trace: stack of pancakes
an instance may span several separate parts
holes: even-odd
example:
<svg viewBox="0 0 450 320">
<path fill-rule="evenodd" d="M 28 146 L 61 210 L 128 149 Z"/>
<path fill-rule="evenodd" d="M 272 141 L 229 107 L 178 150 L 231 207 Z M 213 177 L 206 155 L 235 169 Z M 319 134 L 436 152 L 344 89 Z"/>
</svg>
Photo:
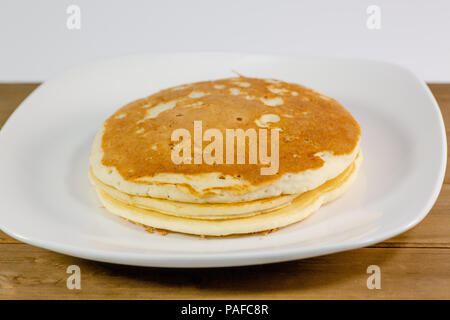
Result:
<svg viewBox="0 0 450 320">
<path fill-rule="evenodd" d="M 286 226 L 306 218 L 323 204 L 341 196 L 354 180 L 362 160 L 359 144 L 361 131 L 358 124 L 347 110 L 336 101 L 315 91 L 296 84 L 270 79 L 240 77 L 187 84 L 163 90 L 146 98 L 134 101 L 123 107 L 106 120 L 95 137 L 90 160 L 90 179 L 107 210 L 129 220 L 149 227 L 177 232 L 206 236 L 223 236 L 233 234 L 246 234 L 271 230 Z M 279 134 L 279 158 L 278 173 L 263 176 L 260 169 L 268 166 L 262 162 L 237 164 L 216 163 L 212 164 L 174 163 L 171 157 L 175 142 L 171 138 L 172 131 L 179 128 L 185 128 L 194 136 L 194 121 L 202 121 L 203 131 L 212 128 L 220 130 L 225 138 L 226 129 L 277 129 Z"/>
</svg>

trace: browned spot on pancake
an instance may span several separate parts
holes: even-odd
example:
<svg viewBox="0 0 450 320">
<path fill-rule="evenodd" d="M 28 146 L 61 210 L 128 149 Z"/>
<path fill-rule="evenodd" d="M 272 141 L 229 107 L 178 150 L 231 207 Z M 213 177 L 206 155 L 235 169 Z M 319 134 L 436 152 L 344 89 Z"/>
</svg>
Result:
<svg viewBox="0 0 450 320">
<path fill-rule="evenodd" d="M 323 161 L 315 153 L 329 151 L 337 155 L 349 154 L 353 151 L 359 141 L 360 129 L 358 124 L 346 109 L 333 99 L 326 99 L 317 92 L 297 84 L 246 77 L 242 77 L 201 82 L 163 90 L 146 98 L 133 101 L 119 110 L 105 122 L 105 129 L 102 141 L 103 156 L 102 163 L 106 166 L 116 167 L 121 176 L 126 180 L 138 182 L 136 179 L 161 173 L 171 173 L 191 175 L 213 172 L 218 172 L 224 175 L 238 176 L 254 185 L 262 186 L 270 183 L 286 173 L 295 173 L 322 167 Z M 175 129 L 182 128 L 189 130 L 193 140 L 193 121 L 202 119 L 203 133 L 209 128 L 217 128 L 225 135 L 225 129 L 260 129 L 253 120 L 260 118 L 263 114 L 278 114 L 281 120 L 275 125 L 283 130 L 279 132 L 279 172 L 275 175 L 260 175 L 260 168 L 266 166 L 261 164 L 209 165 L 186 164 L 176 165 L 171 160 L 171 149 L 174 144 L 171 140 L 171 134 Z M 153 107 L 177 100 L 176 107 L 166 108 L 155 117 L 145 117 Z M 262 101 L 271 101 L 281 97 L 283 104 L 274 106 L 267 105 Z M 239 94 L 231 94 L 229 88 L 239 88 Z M 236 84 L 240 82 L 248 84 L 244 87 Z M 203 148 L 209 143 L 204 141 Z M 158 149 L 152 148 L 157 143 Z M 246 97 L 254 97 L 251 101 Z M 248 160 L 248 144 L 246 150 Z M 137 130 L 144 133 L 136 134 Z M 127 116 L 116 117 L 123 114 Z M 183 186 L 193 189 L 187 185 Z"/>
</svg>

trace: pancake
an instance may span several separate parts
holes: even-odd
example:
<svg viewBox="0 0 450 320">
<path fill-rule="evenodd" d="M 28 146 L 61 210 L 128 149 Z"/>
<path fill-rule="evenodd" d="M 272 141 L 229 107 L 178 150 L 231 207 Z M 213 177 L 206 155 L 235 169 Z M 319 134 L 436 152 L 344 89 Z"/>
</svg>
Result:
<svg viewBox="0 0 450 320">
<path fill-rule="evenodd" d="M 280 208 L 289 205 L 297 195 L 285 195 L 276 197 L 257 200 L 246 202 L 222 204 L 215 203 L 211 204 L 207 204 L 187 203 L 127 194 L 120 191 L 99 181 L 90 170 L 89 175 L 92 184 L 98 189 L 112 197 L 131 206 L 134 206 L 167 214 L 184 217 L 202 219 L 227 219 L 250 216 Z"/>
<path fill-rule="evenodd" d="M 163 90 L 146 98 L 133 101 L 116 112 L 101 126 L 94 140 L 90 161 L 93 174 L 98 180 L 126 194 L 193 203 L 221 203 L 244 202 L 290 194 L 299 194 L 315 188 L 338 175 L 353 162 L 359 149 L 360 129 L 358 124 L 347 110 L 336 101 L 312 90 L 299 85 L 276 80 L 241 77 L 187 84 Z M 202 120 L 203 130 L 215 128 L 223 132 L 230 128 L 253 129 L 258 130 L 262 128 L 279 129 L 279 171 L 272 175 L 261 175 L 261 169 L 268 166 L 262 163 L 233 165 L 227 164 L 174 164 L 170 156 L 174 145 L 170 135 L 176 128 L 185 128 L 194 136 L 193 122 L 197 120 Z"/>
<path fill-rule="evenodd" d="M 96 134 L 91 151 L 89 178 L 105 208 L 109 211 L 126 219 L 149 227 L 196 235 L 219 236 L 254 233 L 280 228 L 304 219 L 321 206 L 343 194 L 355 179 L 362 160 L 362 154 L 359 147 L 361 131 L 359 125 L 347 110 L 335 100 L 300 85 L 271 79 L 240 77 L 186 84 L 167 89 L 125 105 L 104 122 Z"/>
<path fill-rule="evenodd" d="M 129 205 L 112 197 L 102 190 L 97 188 L 98 195 L 106 209 L 113 213 L 130 221 L 149 227 L 194 235 L 207 236 L 226 236 L 236 234 L 247 234 L 266 231 L 276 229 L 287 226 L 305 219 L 323 205 L 341 196 L 351 185 L 355 180 L 362 161 L 362 156 L 360 153 L 357 158 L 344 172 L 315 189 L 304 193 L 295 198 L 291 205 L 272 211 L 248 217 L 233 219 L 212 220 L 204 219 L 192 219 L 169 215 Z"/>
</svg>

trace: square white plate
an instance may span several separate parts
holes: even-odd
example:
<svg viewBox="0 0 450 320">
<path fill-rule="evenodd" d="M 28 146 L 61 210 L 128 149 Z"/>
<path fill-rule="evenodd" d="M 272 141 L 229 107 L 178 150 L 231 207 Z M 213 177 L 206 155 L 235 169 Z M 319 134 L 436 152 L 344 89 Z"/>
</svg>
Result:
<svg viewBox="0 0 450 320">
<path fill-rule="evenodd" d="M 427 86 L 409 71 L 393 64 L 370 61 L 226 53 L 180 53 L 135 55 L 99 61 L 74 68 L 43 84 L 28 97 L 7 121 L 0 134 L 0 226 L 3 231 L 24 242 L 66 254 L 94 260 L 133 265 L 175 267 L 214 267 L 259 264 L 311 257 L 370 245 L 394 236 L 411 228 L 424 218 L 435 201 L 442 185 L 447 156 L 445 129 L 440 111 Z M 189 82 L 233 76 L 233 70 L 247 76 L 276 78 L 305 85 L 337 99 L 355 116 L 362 129 L 362 148 L 365 159 L 356 182 L 343 197 L 323 207 L 306 220 L 265 236 L 253 236 L 207 239 L 178 234 L 152 234 L 103 210 L 87 178 L 89 153 L 94 134 L 104 120 L 117 109 L 128 102 L 167 87 Z"/>
</svg>

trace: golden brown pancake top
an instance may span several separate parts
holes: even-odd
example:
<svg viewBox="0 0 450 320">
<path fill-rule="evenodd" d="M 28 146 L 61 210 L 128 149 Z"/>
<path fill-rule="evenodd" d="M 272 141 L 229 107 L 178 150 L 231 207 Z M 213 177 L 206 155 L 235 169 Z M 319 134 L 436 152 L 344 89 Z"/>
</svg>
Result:
<svg viewBox="0 0 450 320">
<path fill-rule="evenodd" d="M 301 85 L 274 80 L 241 77 L 194 83 L 163 90 L 148 97 L 131 102 L 120 109 L 106 121 L 102 143 L 103 154 L 102 165 L 115 167 L 125 180 L 138 182 L 136 179 L 161 173 L 196 174 L 216 172 L 246 180 L 254 185 L 265 185 L 280 178 L 284 173 L 296 173 L 321 167 L 324 161 L 316 153 L 329 151 L 336 155 L 348 154 L 354 151 L 360 136 L 360 127 L 348 111 L 337 102 Z M 174 164 L 171 159 L 171 150 L 176 142 L 171 142 L 171 135 L 174 129 L 183 128 L 189 130 L 193 139 L 193 121 L 202 120 L 203 133 L 210 128 L 216 128 L 222 132 L 224 139 L 223 153 L 225 159 L 225 129 L 245 129 L 254 128 L 257 132 L 261 128 L 254 122 L 264 114 L 274 114 L 279 116 L 279 122 L 269 124 L 268 146 L 270 150 L 270 128 L 282 128 L 279 132 L 279 172 L 274 175 L 261 175 L 260 168 L 268 165 L 259 164 L 228 164 Z M 154 118 L 146 118 L 151 108 L 177 99 L 176 106 L 160 113 Z M 264 101 L 270 104 L 278 104 L 270 107 Z M 204 147 L 210 142 L 202 142 Z"/>
</svg>

